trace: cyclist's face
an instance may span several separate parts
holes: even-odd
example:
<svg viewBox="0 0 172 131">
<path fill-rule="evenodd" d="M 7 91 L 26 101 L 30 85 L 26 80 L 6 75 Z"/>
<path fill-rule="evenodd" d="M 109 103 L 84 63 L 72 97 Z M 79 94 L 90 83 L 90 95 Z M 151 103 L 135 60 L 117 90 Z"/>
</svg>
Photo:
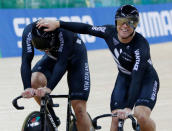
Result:
<svg viewBox="0 0 172 131">
<path fill-rule="evenodd" d="M 127 38 L 133 33 L 134 29 L 131 24 L 129 20 L 124 18 L 119 18 L 121 19 L 117 19 L 117 26 L 118 36 L 123 39 L 126 39 Z"/>
</svg>

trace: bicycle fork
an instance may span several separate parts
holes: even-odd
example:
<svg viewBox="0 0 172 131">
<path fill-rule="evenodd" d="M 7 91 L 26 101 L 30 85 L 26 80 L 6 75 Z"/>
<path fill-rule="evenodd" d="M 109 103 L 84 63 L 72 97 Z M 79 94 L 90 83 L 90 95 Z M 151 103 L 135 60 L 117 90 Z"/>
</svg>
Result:
<svg viewBox="0 0 172 131">
<path fill-rule="evenodd" d="M 50 113 L 47 113 L 47 117 L 48 116 L 51 123 L 54 129 L 54 131 L 58 131 L 58 128 L 55 123 L 53 118 L 52 117 Z"/>
<path fill-rule="evenodd" d="M 48 101 L 49 100 L 42 99 L 41 102 L 41 107 L 40 111 L 42 115 L 43 123 L 43 131 L 48 131 L 46 130 L 53 131 L 58 131 L 58 127 L 57 127 L 53 118 L 49 110 L 48 109 L 47 105 Z M 49 119 L 50 124 L 51 122 L 52 128 L 50 129 L 50 127 L 48 125 L 47 119 L 48 121 Z M 48 127 L 49 129 L 47 129 Z"/>
<path fill-rule="evenodd" d="M 118 122 L 118 131 L 123 131 L 124 121 L 123 119 L 119 119 Z"/>
</svg>

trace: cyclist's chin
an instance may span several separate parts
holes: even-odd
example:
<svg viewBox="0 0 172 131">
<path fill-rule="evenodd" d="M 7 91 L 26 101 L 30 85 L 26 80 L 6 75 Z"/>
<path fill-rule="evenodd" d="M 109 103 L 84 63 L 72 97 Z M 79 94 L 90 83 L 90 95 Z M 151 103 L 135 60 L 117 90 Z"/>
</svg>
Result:
<svg viewBox="0 0 172 131">
<path fill-rule="evenodd" d="M 122 34 L 121 37 L 123 39 L 125 39 L 129 37 L 129 34 Z"/>
<path fill-rule="evenodd" d="M 119 36 L 123 39 L 126 39 L 130 37 L 131 34 L 127 33 L 128 34 L 122 34 Z"/>
</svg>

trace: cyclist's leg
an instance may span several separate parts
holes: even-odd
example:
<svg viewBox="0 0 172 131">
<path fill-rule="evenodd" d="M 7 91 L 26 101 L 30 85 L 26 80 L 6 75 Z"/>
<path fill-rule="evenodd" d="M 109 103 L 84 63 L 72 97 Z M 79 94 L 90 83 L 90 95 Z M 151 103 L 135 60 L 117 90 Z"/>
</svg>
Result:
<svg viewBox="0 0 172 131">
<path fill-rule="evenodd" d="M 71 101 L 77 120 L 77 127 L 78 131 L 90 131 L 91 126 L 91 122 L 88 116 L 86 109 L 86 105 L 90 90 L 90 81 L 89 70 L 87 61 L 84 63 L 78 62 L 77 64 L 71 65 L 68 70 L 68 80 L 69 90 L 72 102 Z M 78 63 L 82 63 L 80 64 L 78 64 Z"/>
<path fill-rule="evenodd" d="M 139 124 L 140 124 L 140 127 L 142 131 L 154 131 L 156 130 L 156 126 L 154 121 L 150 118 L 151 110 L 149 107 L 143 106 L 136 106 L 134 110 L 134 114 L 137 119 Z"/>
<path fill-rule="evenodd" d="M 34 72 L 32 73 L 31 82 L 32 88 L 36 89 L 40 87 L 45 87 L 47 84 L 47 80 L 44 74 L 40 72 Z M 34 96 L 34 98 L 39 105 L 40 105 L 40 101 L 41 101 L 40 97 Z"/>
<path fill-rule="evenodd" d="M 86 110 L 86 101 L 82 100 L 72 100 L 72 106 L 74 110 L 77 120 L 77 123 L 76 121 L 78 131 L 92 131 L 91 128 L 91 122 Z"/>
<path fill-rule="evenodd" d="M 72 58 L 69 64 L 68 71 L 68 82 L 70 94 L 72 102 L 72 105 L 76 115 L 77 121 L 77 129 L 80 131 L 90 131 L 91 126 L 91 122 L 87 113 L 86 108 L 86 103 L 89 95 L 90 89 L 90 76 L 88 62 L 87 55 L 87 51 L 85 46 L 83 42 L 81 41 L 83 43 L 77 43 L 76 42 L 74 51 L 75 53 L 75 57 Z"/>
<path fill-rule="evenodd" d="M 55 64 L 55 60 L 54 60 L 50 58 L 46 55 L 44 55 L 41 60 L 37 62 L 35 66 L 33 67 L 32 72 L 31 82 L 32 88 L 35 88 L 36 89 L 40 87 L 45 87 L 51 76 L 53 69 L 53 68 Z M 56 125 L 58 126 L 60 123 L 59 118 L 56 116 L 54 111 L 52 107 L 48 105 L 48 110 L 50 114 L 54 120 Z M 35 96 L 34 98 L 40 106 L 41 98 Z"/>
<path fill-rule="evenodd" d="M 42 87 L 45 87 L 47 84 L 47 82 L 51 75 L 51 70 L 49 69 L 52 69 L 48 66 L 52 66 L 50 67 L 54 66 L 54 63 L 50 62 L 53 61 L 46 55 L 44 55 L 36 64 L 33 68 L 32 71 L 31 84 L 32 88 L 36 88 L 35 89 Z M 37 97 L 34 97 L 37 103 L 40 105 L 40 103 L 41 99 Z"/>
<path fill-rule="evenodd" d="M 127 99 L 127 92 L 129 85 L 130 79 L 126 76 L 120 73 L 119 72 L 117 78 L 114 89 L 111 96 L 111 111 L 112 113 L 116 113 L 118 110 L 119 109 L 123 109 L 125 107 Z M 112 117 L 111 126 L 110 131 L 117 131 L 118 129 L 117 130 L 118 126 L 118 118 L 116 117 Z"/>
<path fill-rule="evenodd" d="M 147 76 L 144 78 L 142 87 L 141 94 L 135 105 L 134 114 L 137 119 L 142 131 L 154 131 L 156 130 L 156 126 L 155 123 L 150 117 L 151 112 L 155 105 L 157 97 L 157 95 L 159 88 L 159 81 L 157 77 L 153 78 L 151 74 L 150 76 Z"/>
</svg>

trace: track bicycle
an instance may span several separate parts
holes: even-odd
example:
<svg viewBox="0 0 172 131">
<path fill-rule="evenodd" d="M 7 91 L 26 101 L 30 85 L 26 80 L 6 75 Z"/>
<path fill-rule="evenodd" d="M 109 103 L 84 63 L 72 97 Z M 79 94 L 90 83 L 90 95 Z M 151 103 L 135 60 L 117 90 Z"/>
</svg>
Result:
<svg viewBox="0 0 172 131">
<path fill-rule="evenodd" d="M 70 95 L 52 95 L 46 94 L 45 96 L 41 98 L 41 102 L 40 111 L 34 111 L 29 114 L 26 118 L 25 122 L 23 124 L 22 131 L 58 131 L 58 128 L 60 124 L 60 120 L 58 126 L 56 126 L 53 120 L 51 115 L 48 113 L 48 109 L 47 107 L 48 103 L 51 107 L 59 107 L 59 104 L 54 104 L 52 100 L 52 98 L 66 98 L 68 99 L 67 106 L 67 110 L 66 127 L 66 131 L 77 131 L 76 124 L 76 118 L 72 110 L 71 104 Z M 23 106 L 19 106 L 18 104 L 18 100 L 22 98 L 22 96 L 17 96 L 12 102 L 13 106 L 18 110 L 23 110 L 24 108 Z"/>
<path fill-rule="evenodd" d="M 97 120 L 101 118 L 110 117 L 117 117 L 117 113 L 113 113 L 115 114 L 106 114 L 100 115 L 96 117 L 92 120 L 92 123 L 95 129 L 97 130 L 101 129 L 101 126 L 97 125 Z M 135 131 L 140 131 L 140 126 L 139 125 L 133 116 L 134 115 L 128 115 L 128 117 L 132 122 L 132 127 L 134 130 Z M 124 120 L 120 119 L 118 121 L 118 131 L 124 131 L 123 127 L 124 125 Z"/>
</svg>

